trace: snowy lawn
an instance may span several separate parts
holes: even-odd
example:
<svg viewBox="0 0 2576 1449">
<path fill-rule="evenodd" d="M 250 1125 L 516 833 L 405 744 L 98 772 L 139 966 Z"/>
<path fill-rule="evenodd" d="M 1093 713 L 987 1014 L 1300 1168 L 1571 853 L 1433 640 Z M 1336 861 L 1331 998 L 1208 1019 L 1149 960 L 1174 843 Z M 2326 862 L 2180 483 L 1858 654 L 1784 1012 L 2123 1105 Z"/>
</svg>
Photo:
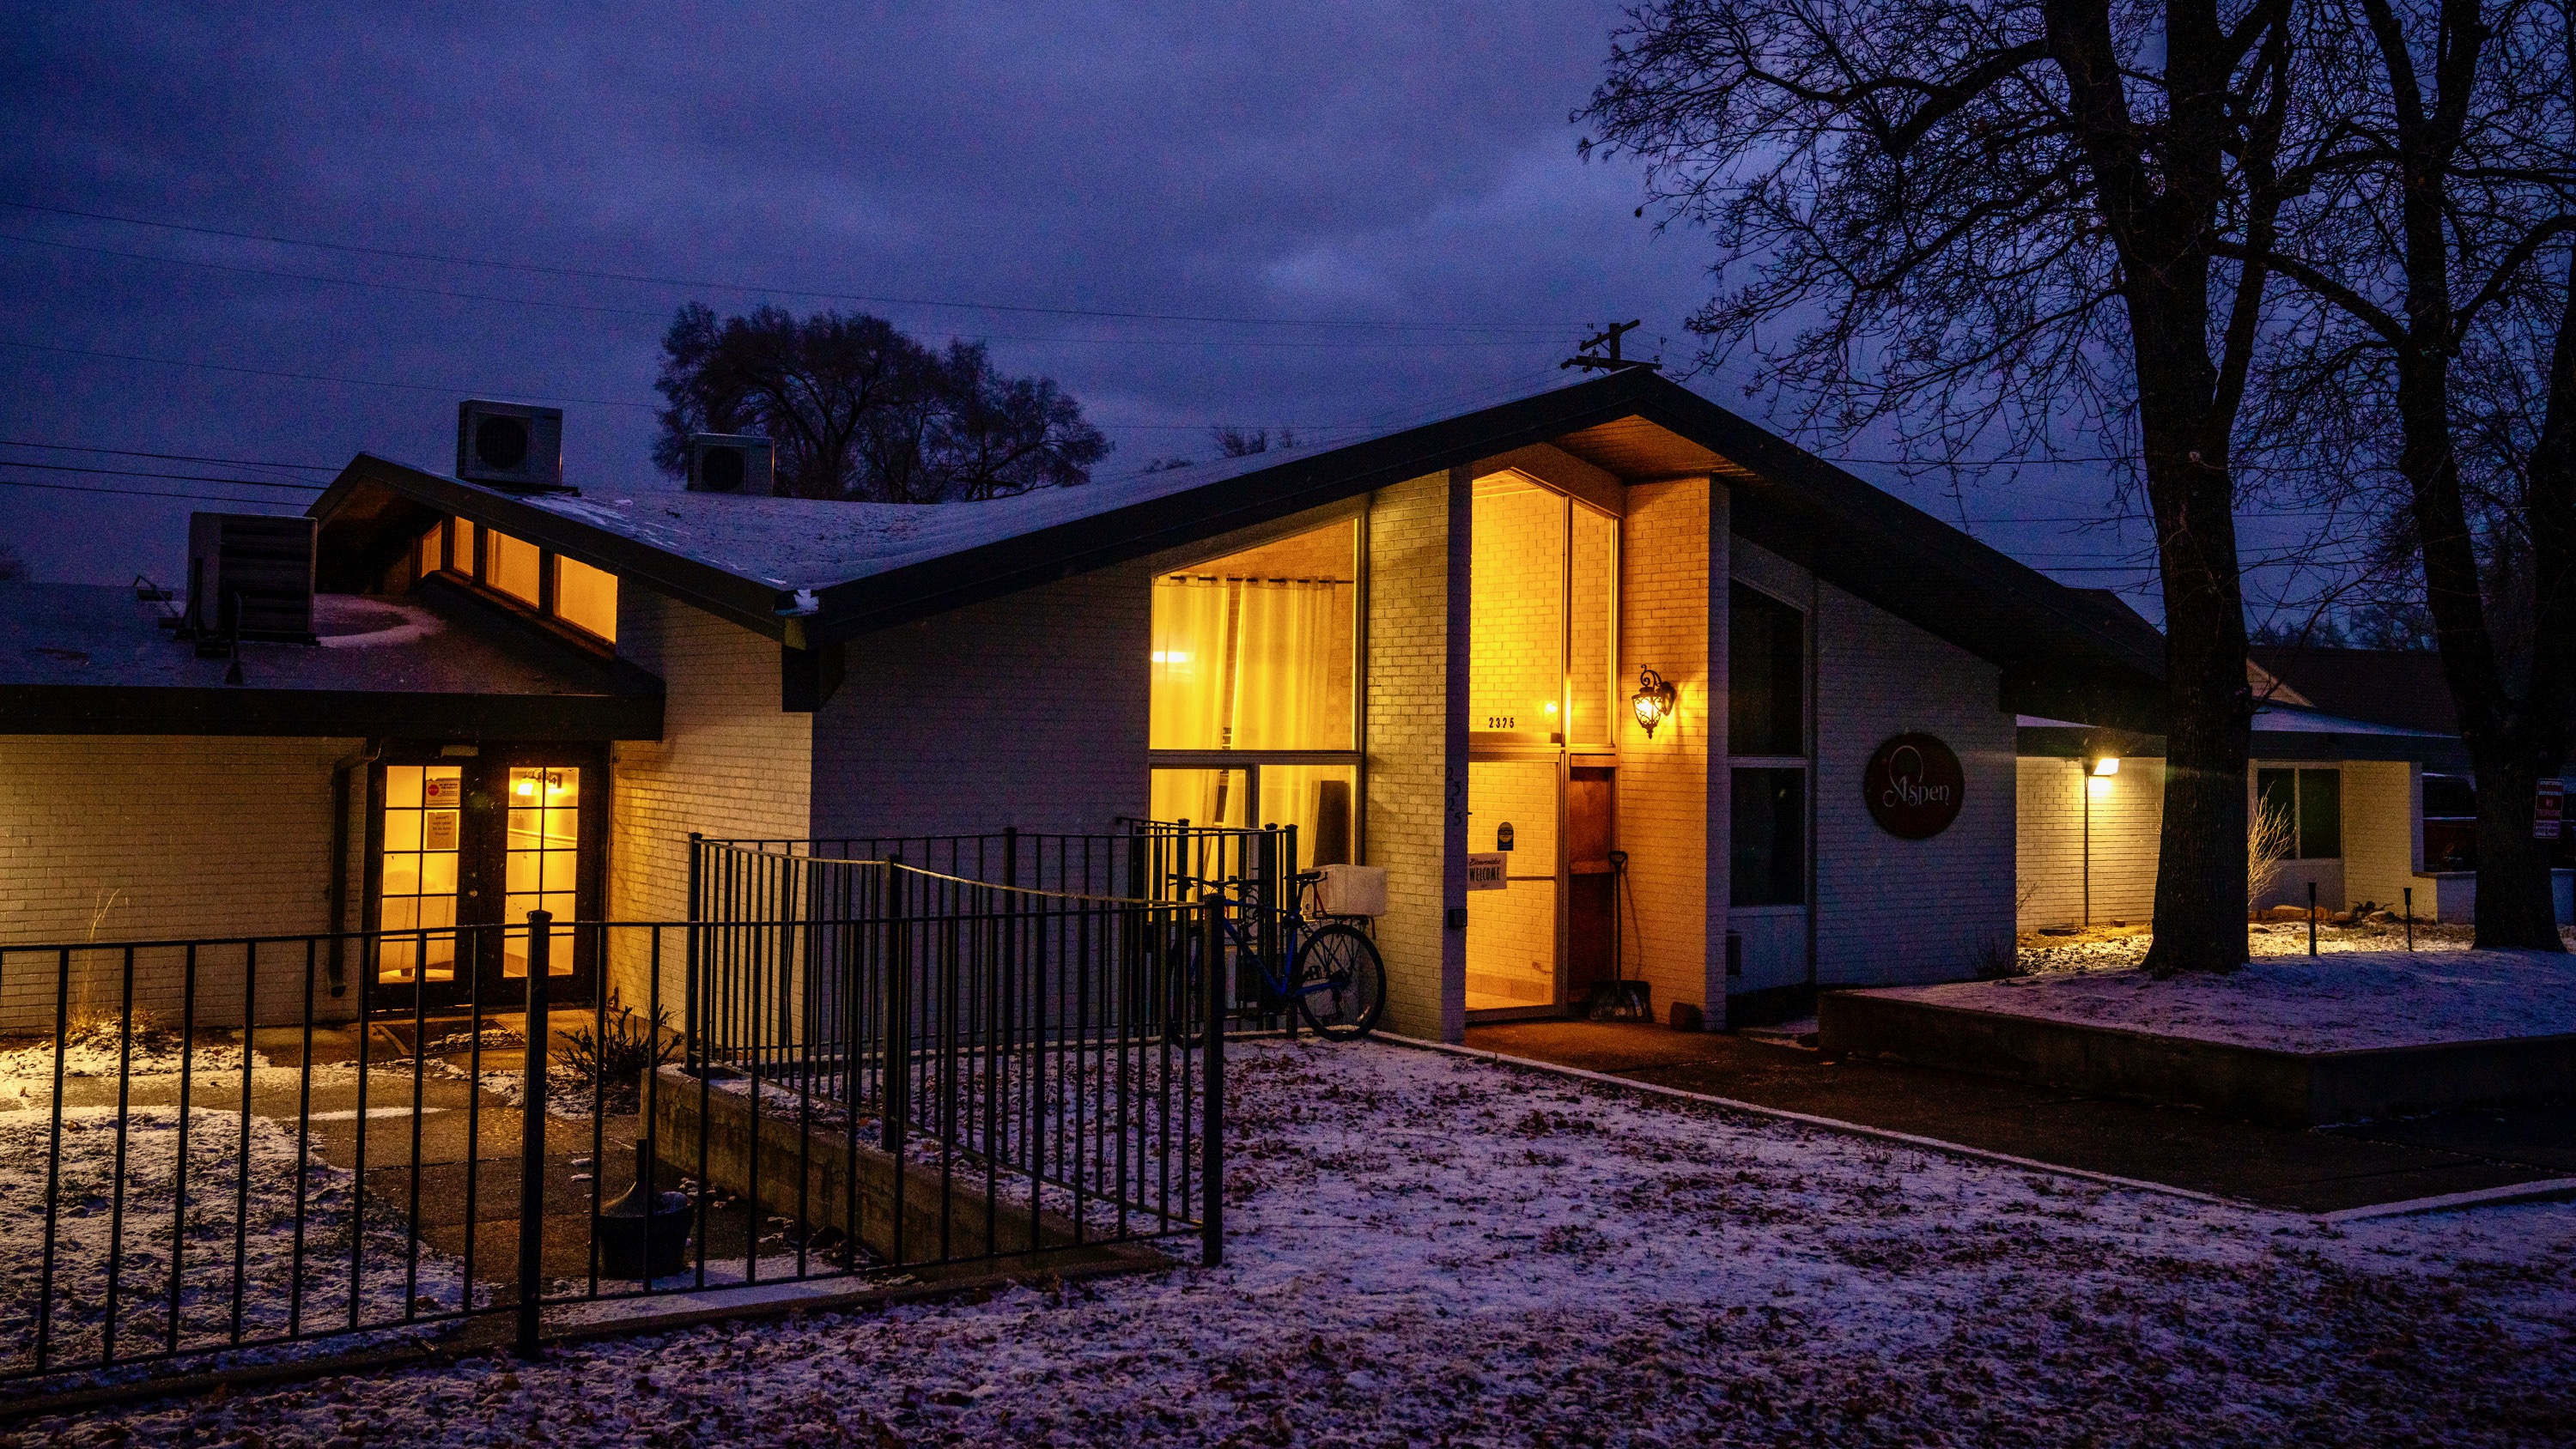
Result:
<svg viewBox="0 0 2576 1449">
<path fill-rule="evenodd" d="M 104 1352 L 111 1262 L 117 1264 L 116 1347 L 121 1356 L 148 1354 L 169 1347 L 174 1306 L 179 1348 L 207 1348 L 236 1341 L 254 1341 L 284 1333 L 293 1313 L 310 1332 L 350 1322 L 352 1257 L 356 1256 L 358 1321 L 375 1326 L 399 1320 L 416 1296 L 424 1313 L 458 1306 L 460 1279 L 445 1256 L 423 1246 L 414 1271 L 399 1222 L 380 1221 L 386 1204 L 371 1203 L 363 1244 L 354 1240 L 352 1174 L 310 1155 L 302 1171 L 302 1282 L 295 1282 L 298 1192 L 296 1139 L 292 1127 L 263 1117 L 199 1108 L 189 1115 L 185 1212 L 178 1209 L 179 1115 L 175 1107 L 137 1107 L 125 1119 L 121 1238 L 116 1236 L 118 1121 L 113 1107 L 74 1107 L 63 1112 L 53 1245 L 49 1364 L 76 1366 Z M 0 1116 L 0 1371 L 33 1368 L 45 1263 L 47 1186 L 53 1166 L 51 1112 L 22 1111 Z M 242 1293 L 235 1295 L 235 1254 L 242 1260 Z M 177 1282 L 172 1276 L 174 1225 L 179 1247 Z"/>
<path fill-rule="evenodd" d="M 494 1360 L 11 1426 L 16 1443 L 445 1444 L 1351 1443 L 1356 1444 L 2538 1444 L 2576 1439 L 2576 1207 L 2530 1206 L 2344 1227 L 2014 1169 L 1400 1046 L 1263 1043 L 1234 1048 L 1229 1266 L 1012 1291 L 993 1298 L 691 1330 L 562 1350 L 536 1366 Z"/>
<path fill-rule="evenodd" d="M 2504 950 L 2383 951 L 2257 956 L 2242 970 L 2226 975 L 2187 973 L 2159 982 L 2134 969 L 2043 974 L 2015 979 L 1878 989 L 1867 995 L 2293 1052 L 2412 1046 L 2576 1033 L 2576 955 Z"/>
</svg>

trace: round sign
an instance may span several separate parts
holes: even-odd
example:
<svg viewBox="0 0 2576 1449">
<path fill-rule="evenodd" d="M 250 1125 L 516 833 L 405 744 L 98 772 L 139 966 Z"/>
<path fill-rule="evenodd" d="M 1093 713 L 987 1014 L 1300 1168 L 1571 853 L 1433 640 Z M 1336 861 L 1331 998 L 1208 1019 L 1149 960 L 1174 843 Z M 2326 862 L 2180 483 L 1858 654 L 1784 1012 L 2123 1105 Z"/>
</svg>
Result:
<svg viewBox="0 0 2576 1449">
<path fill-rule="evenodd" d="M 1955 755 L 1940 739 L 1919 732 L 1895 735 L 1881 744 L 1869 760 L 1862 777 L 1865 800 L 1873 819 L 1890 834 L 1908 840 L 1931 838 L 1947 828 L 1960 813 L 1964 792 L 1963 772 Z"/>
</svg>

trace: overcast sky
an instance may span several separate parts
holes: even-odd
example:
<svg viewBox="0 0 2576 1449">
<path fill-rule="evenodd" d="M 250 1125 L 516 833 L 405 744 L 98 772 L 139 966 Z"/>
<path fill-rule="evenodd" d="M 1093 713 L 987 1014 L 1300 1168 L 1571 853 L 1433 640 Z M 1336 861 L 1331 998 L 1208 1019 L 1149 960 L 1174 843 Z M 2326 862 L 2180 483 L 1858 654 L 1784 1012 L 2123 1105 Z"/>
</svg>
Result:
<svg viewBox="0 0 2576 1449">
<path fill-rule="evenodd" d="M 668 485 L 648 463 L 658 336 L 679 302 L 873 310 L 921 336 L 986 338 L 1004 368 L 1056 377 L 1116 442 L 1101 476 L 1174 455 L 1207 458 L 1212 423 L 1331 431 L 1424 419 L 1547 386 L 1587 324 L 1641 317 L 1643 351 L 1688 355 L 1681 321 L 1710 288 L 1704 236 L 1653 232 L 1631 169 L 1578 160 L 1569 119 L 1598 78 L 1619 6 L 1590 0 L 1492 0 L 1470 7 L 1278 0 L 1256 6 L 750 5 L 641 16 L 638 8 L 51 4 L 6 6 L 0 36 L 12 84 L 1 96 L 0 327 L 0 460 L 241 479 L 328 475 L 29 448 L 29 443 L 335 467 L 360 448 L 449 467 L 457 398 L 478 394 L 562 403 L 569 482 L 628 490 Z M 178 572 L 188 510 L 236 504 L 67 488 L 298 498 L 291 489 L 0 466 L 0 493 L 0 530 L 42 579 L 99 582 Z M 1978 533 L 2080 585 L 2138 580 L 2099 569 L 2131 554 L 2111 533 L 2070 534 L 2058 517 L 2100 517 L 2099 485 L 2081 469 L 1967 495 Z M 220 236 L 221 231 L 510 264 L 517 269 Z M 1691 385 L 1760 417 L 1723 378 Z M 1897 489 L 1955 520 L 1937 488 Z"/>
</svg>

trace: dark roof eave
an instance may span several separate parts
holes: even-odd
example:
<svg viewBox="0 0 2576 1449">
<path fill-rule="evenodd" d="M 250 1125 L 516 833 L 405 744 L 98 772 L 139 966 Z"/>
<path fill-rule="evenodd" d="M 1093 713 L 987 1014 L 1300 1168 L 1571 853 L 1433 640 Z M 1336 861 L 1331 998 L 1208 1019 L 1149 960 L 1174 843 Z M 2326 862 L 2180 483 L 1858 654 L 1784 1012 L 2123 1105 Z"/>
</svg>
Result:
<svg viewBox="0 0 2576 1449">
<path fill-rule="evenodd" d="M 663 725 L 663 700 L 658 696 L 592 695 L 497 695 L 206 687 L 5 685 L 0 694 L 0 734 L 259 736 L 317 738 L 381 737 L 428 741 L 515 740 L 603 741 L 660 739 Z"/>
<path fill-rule="evenodd" d="M 327 519 L 354 490 L 367 485 L 381 486 L 456 516 L 537 542 L 580 561 L 634 579 L 741 626 L 772 638 L 785 638 L 788 627 L 776 612 L 778 588 L 563 515 L 372 454 L 360 453 L 307 511 L 315 519 Z"/>
</svg>

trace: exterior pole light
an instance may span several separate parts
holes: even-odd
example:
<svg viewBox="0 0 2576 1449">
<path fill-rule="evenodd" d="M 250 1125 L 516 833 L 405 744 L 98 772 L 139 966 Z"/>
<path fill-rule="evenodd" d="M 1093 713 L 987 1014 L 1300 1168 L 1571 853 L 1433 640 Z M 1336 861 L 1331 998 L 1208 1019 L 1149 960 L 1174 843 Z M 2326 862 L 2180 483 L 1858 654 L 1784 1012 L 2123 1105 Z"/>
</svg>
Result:
<svg viewBox="0 0 2576 1449">
<path fill-rule="evenodd" d="M 2113 755 L 2103 755 L 2095 758 L 2092 763 L 2090 772 L 2093 776 L 2102 777 L 2112 776 L 2118 773 L 2121 762 L 2120 757 Z"/>
<path fill-rule="evenodd" d="M 1640 670 L 1639 687 L 1631 699 L 1636 720 L 1651 740 L 1657 726 L 1669 718 L 1676 704 L 1677 692 L 1676 687 L 1649 667 Z"/>
</svg>

